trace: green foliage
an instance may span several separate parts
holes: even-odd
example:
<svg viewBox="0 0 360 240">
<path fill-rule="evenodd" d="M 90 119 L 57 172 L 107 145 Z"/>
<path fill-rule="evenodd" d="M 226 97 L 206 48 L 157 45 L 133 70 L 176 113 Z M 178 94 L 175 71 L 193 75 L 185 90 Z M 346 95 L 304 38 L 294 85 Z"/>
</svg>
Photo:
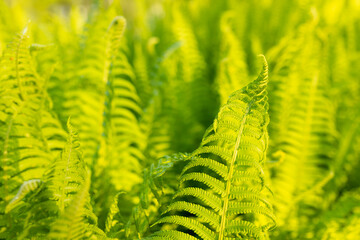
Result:
<svg viewBox="0 0 360 240">
<path fill-rule="evenodd" d="M 167 207 L 165 213 L 175 212 L 161 218 L 156 224 L 165 223 L 177 224 L 190 230 L 203 239 L 216 239 L 237 238 L 244 236 L 263 239 L 268 229 L 275 226 L 275 217 L 272 212 L 272 206 L 266 198 L 266 186 L 263 169 L 266 158 L 266 152 L 268 140 L 267 127 L 269 120 L 267 112 L 268 108 L 266 87 L 268 80 L 268 66 L 264 59 L 264 67 L 258 78 L 246 87 L 232 94 L 226 104 L 222 106 L 213 124 L 206 132 L 199 148 L 192 153 L 193 160 L 185 166 L 180 177 L 180 187 L 173 197 L 174 201 Z M 165 229 L 155 233 L 154 237 L 170 238 L 175 234 L 181 234 L 174 230 Z M 190 215 L 183 213 L 187 211 Z"/>
<path fill-rule="evenodd" d="M 254 240 L 281 239 L 358 239 L 360 234 L 360 183 L 358 178 L 360 169 L 360 71 L 360 6 L 357 0 L 342 1 L 230 0 L 200 0 L 66 1 L 0 0 L 0 239 L 165 239 L 210 240 L 243 239 Z"/>
</svg>

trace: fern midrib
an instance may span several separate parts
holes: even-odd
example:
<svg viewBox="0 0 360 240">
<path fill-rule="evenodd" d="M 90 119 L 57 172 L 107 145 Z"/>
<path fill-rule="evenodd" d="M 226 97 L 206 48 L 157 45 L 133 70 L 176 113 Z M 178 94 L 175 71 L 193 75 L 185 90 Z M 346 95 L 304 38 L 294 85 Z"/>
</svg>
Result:
<svg viewBox="0 0 360 240">
<path fill-rule="evenodd" d="M 111 62 L 111 58 L 112 58 L 110 53 L 111 51 L 111 43 L 110 36 L 107 36 L 107 42 L 105 52 L 105 59 L 103 73 L 103 83 L 107 83 L 109 75 L 109 70 Z M 108 35 L 110 34 L 108 33 L 107 33 Z"/>
<path fill-rule="evenodd" d="M 68 184 L 68 175 L 70 162 L 72 151 L 73 146 L 72 141 L 73 143 L 73 138 L 70 134 L 71 138 L 69 140 L 69 152 L 68 154 L 66 167 L 65 174 L 65 178 L 64 176 L 65 181 L 63 187 L 62 185 L 61 194 L 62 198 L 61 198 L 59 206 L 60 213 L 63 213 L 65 208 L 65 202 L 64 204 L 65 196 L 65 188 Z"/>
<path fill-rule="evenodd" d="M 318 80 L 318 76 L 317 74 L 312 78 L 309 94 L 309 99 L 308 106 L 306 112 L 306 118 L 304 124 L 304 132 L 301 144 L 301 148 L 299 148 L 299 154 L 300 152 L 299 161 L 298 160 L 297 164 L 299 167 L 299 169 L 304 169 L 304 163 L 308 164 L 309 147 L 307 147 L 311 144 L 310 140 L 311 138 L 312 126 L 312 122 L 314 114 L 315 98 L 317 94 Z M 302 196 L 303 193 L 308 191 L 308 189 L 301 189 L 301 186 L 297 186 L 297 194 L 295 195 L 295 199 L 299 199 L 297 200 L 300 201 L 299 196 Z M 297 179 L 304 179 L 303 172 L 305 171 L 301 170 L 297 172 Z"/>
<path fill-rule="evenodd" d="M 222 240 L 224 239 L 225 227 L 226 222 L 227 214 L 231 185 L 231 181 L 233 176 L 234 170 L 234 166 L 237 156 L 239 147 L 243 133 L 243 131 L 245 124 L 248 113 L 249 114 L 252 103 L 249 103 L 249 104 L 243 117 L 239 128 L 239 132 L 236 141 L 233 152 L 232 157 L 229 168 L 228 178 L 227 179 L 225 193 L 224 202 L 221 215 L 220 230 L 219 228 L 218 240 Z"/>
<path fill-rule="evenodd" d="M 25 100 L 25 96 L 23 92 L 23 91 L 19 74 L 19 54 L 20 48 L 23 42 L 24 38 L 26 38 L 26 34 L 25 36 L 26 31 L 24 31 L 24 32 L 21 36 L 19 41 L 16 47 L 15 60 L 15 69 L 17 82 L 19 89 L 19 94 L 20 98 L 22 101 Z"/>
<path fill-rule="evenodd" d="M 36 127 L 39 132 L 39 137 L 41 140 L 43 144 L 43 146 L 46 152 L 47 153 L 51 154 L 51 151 L 48 143 L 48 139 L 46 139 L 42 130 L 42 125 L 41 127 L 42 120 L 41 109 L 38 109 L 40 110 L 36 113 L 40 115 L 39 121 L 36 121 Z"/>
<path fill-rule="evenodd" d="M 103 73 L 103 83 L 107 83 L 108 81 L 110 68 L 111 64 L 114 60 L 116 55 L 116 53 L 112 52 L 114 49 L 112 47 L 114 43 L 113 42 L 111 32 L 111 28 L 115 26 L 112 26 L 113 23 L 112 22 L 109 28 L 106 33 L 106 42 L 105 55 L 105 59 Z M 116 50 L 118 50 L 117 48 Z"/>
</svg>

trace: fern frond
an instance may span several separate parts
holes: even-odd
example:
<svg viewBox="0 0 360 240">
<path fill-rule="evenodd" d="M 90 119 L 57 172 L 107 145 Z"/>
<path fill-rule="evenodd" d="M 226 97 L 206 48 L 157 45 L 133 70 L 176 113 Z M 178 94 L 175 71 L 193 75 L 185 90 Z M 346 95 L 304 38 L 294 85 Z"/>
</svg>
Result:
<svg viewBox="0 0 360 240">
<path fill-rule="evenodd" d="M 323 51 L 321 47 L 322 43 L 313 37 L 313 32 L 315 28 L 315 23 L 311 22 L 302 26 L 294 40 L 294 44 L 284 51 L 282 60 L 277 67 L 277 71 L 274 75 L 275 82 L 273 94 L 271 98 L 273 122 L 270 128 L 273 139 L 271 151 L 275 152 L 279 150 L 284 153 L 284 162 L 274 169 L 273 185 L 274 193 L 277 197 L 276 209 L 280 225 L 293 232 L 300 231 L 299 226 L 310 224 L 312 217 L 302 219 L 302 223 L 297 222 L 299 218 L 290 216 L 305 214 L 309 216 L 326 207 L 326 202 L 323 198 L 326 194 L 323 186 L 330 180 L 333 173 L 332 167 L 335 154 L 337 133 L 335 128 L 334 107 L 329 96 L 329 88 L 327 75 L 323 62 Z M 297 205 L 294 201 L 301 201 Z M 287 220 L 291 218 L 291 223 Z"/>
<path fill-rule="evenodd" d="M 87 210 L 89 198 L 90 177 L 90 173 L 87 173 L 87 177 L 77 193 L 73 198 L 66 209 L 54 223 L 52 224 L 50 232 L 46 238 L 53 239 L 65 239 L 69 240 L 78 239 L 88 239 L 96 236 L 92 235 L 100 235 L 95 238 L 102 236 L 103 239 L 105 239 L 105 234 L 94 226 L 89 225 L 86 221 L 85 214 Z"/>
<path fill-rule="evenodd" d="M 213 124 L 207 131 L 199 148 L 192 153 L 193 160 L 185 168 L 180 178 L 181 186 L 173 197 L 173 201 L 165 212 L 163 217 L 155 224 L 164 224 L 175 230 L 171 225 L 180 226 L 193 232 L 202 239 L 225 239 L 240 235 L 248 238 L 265 239 L 266 231 L 275 226 L 275 218 L 272 212 L 272 207 L 267 198 L 266 188 L 263 188 L 263 169 L 267 147 L 267 125 L 269 120 L 267 113 L 268 108 L 266 88 L 268 80 L 268 67 L 264 57 L 263 69 L 257 79 L 242 89 L 233 93 L 226 104 L 221 108 L 218 115 Z M 261 181 L 248 181 L 248 174 L 253 174 L 254 178 Z"/>
<path fill-rule="evenodd" d="M 134 71 L 136 75 L 136 83 L 135 81 L 136 88 L 139 93 L 139 97 L 140 96 L 144 107 L 148 106 L 150 100 L 152 95 L 152 87 L 149 74 L 149 65 L 147 57 L 145 54 L 145 52 L 141 43 L 135 43 L 134 55 Z"/>
<path fill-rule="evenodd" d="M 169 56 L 165 55 L 158 72 L 159 76 L 163 82 L 160 91 L 164 97 L 164 111 L 167 116 L 169 125 L 175 127 L 170 127 L 171 130 L 172 148 L 181 152 L 188 151 L 192 151 L 193 147 L 200 138 L 203 130 L 209 123 L 209 119 L 212 119 L 215 113 L 209 106 L 215 105 L 214 100 L 211 96 L 211 88 L 207 76 L 207 72 L 206 65 L 197 40 L 195 33 L 190 24 L 191 19 L 185 13 L 181 7 L 181 3 L 176 3 L 173 7 L 173 18 L 169 20 L 171 24 L 170 26 L 173 33 L 173 46 L 168 49 Z M 187 136 L 194 136 L 191 140 L 183 134 L 184 128 L 188 132 Z"/>
<path fill-rule="evenodd" d="M 148 104 L 147 108 L 142 112 L 142 116 L 139 123 L 142 131 L 144 135 L 145 140 L 147 144 L 145 151 L 145 155 L 148 159 L 147 166 L 149 166 L 154 160 L 173 153 L 171 147 L 170 126 L 169 126 L 166 118 L 163 114 L 161 110 L 162 108 L 160 95 L 155 95 Z"/>
<path fill-rule="evenodd" d="M 41 184 L 33 194 L 28 193 L 21 206 L 11 211 L 16 211 L 12 214 L 19 214 L 23 211 L 24 218 L 22 223 L 23 231 L 18 235 L 17 239 L 38 238 L 48 238 L 47 235 L 55 222 L 60 221 L 60 223 L 68 218 L 71 219 L 71 212 L 79 210 L 81 217 L 84 223 L 92 234 L 98 234 L 95 232 L 100 232 L 96 230 L 97 218 L 93 213 L 90 203 L 90 199 L 87 192 L 90 179 L 83 159 L 79 147 L 79 143 L 77 133 L 70 123 L 70 118 L 68 124 L 68 130 L 69 132 L 67 142 L 58 158 L 50 165 L 41 180 Z M 54 232 L 61 232 L 61 234 L 67 234 L 62 232 L 64 225 L 61 227 L 53 229 Z M 79 217 L 72 220 L 77 222 Z M 56 238 L 56 233 L 53 238 Z"/>
<path fill-rule="evenodd" d="M 107 86 L 104 116 L 103 142 L 101 151 L 103 151 L 102 159 L 99 160 L 99 164 L 107 167 L 110 172 L 113 183 L 118 190 L 124 187 L 129 191 L 133 185 L 140 182 L 140 167 L 144 162 L 144 152 L 146 145 L 143 134 L 140 128 L 139 119 L 142 113 L 140 105 L 140 100 L 135 89 L 133 81 L 134 75 L 131 67 L 124 53 L 120 52 L 117 57 L 111 68 L 111 74 Z M 124 174 L 119 174 L 119 171 L 124 171 Z"/>
<path fill-rule="evenodd" d="M 110 67 L 119 51 L 120 44 L 126 23 L 125 18 L 118 16 L 113 17 L 114 13 L 113 8 L 100 13 L 95 19 L 89 31 L 85 43 L 85 48 L 81 56 L 81 64 L 79 70 L 77 70 L 77 79 L 74 79 L 75 83 L 74 87 L 65 92 L 63 106 L 68 117 L 72 115 L 72 122 L 79 132 L 81 141 L 83 146 L 84 158 L 87 164 L 92 165 L 95 160 L 96 150 L 100 143 L 101 135 L 102 114 L 104 111 L 104 94 L 109 75 Z"/>
<path fill-rule="evenodd" d="M 124 17 L 116 17 L 107 29 L 111 45 L 108 49 L 109 58 L 107 63 L 108 64 L 105 80 L 104 98 L 101 118 L 102 124 L 97 123 L 97 130 L 101 132 L 98 139 L 96 155 L 94 155 L 93 170 L 94 177 L 92 189 L 97 189 L 94 197 L 95 205 L 95 211 L 101 215 L 101 224 L 105 224 L 107 208 L 103 205 L 110 206 L 114 194 L 121 190 L 129 191 L 141 182 L 141 166 L 146 163 L 144 153 L 146 146 L 146 142 L 139 121 L 142 114 L 141 101 L 134 86 L 135 80 L 135 75 L 132 67 L 129 62 L 125 44 L 125 39 L 122 37 L 126 23 Z M 133 198 L 127 199 L 133 202 L 137 193 L 133 192 Z M 101 187 L 106 184 L 106 188 Z M 131 208 L 126 211 L 131 212 Z M 132 205 L 135 203 L 128 203 Z"/>
<path fill-rule="evenodd" d="M 115 215 L 117 215 L 120 211 L 119 207 L 118 206 L 118 201 L 119 195 L 122 193 L 117 193 L 119 194 L 116 194 L 109 210 L 109 212 L 106 220 L 105 231 L 107 233 L 109 233 L 115 225 L 117 225 L 119 221 L 117 220 Z"/>
<path fill-rule="evenodd" d="M 64 141 L 65 134 L 56 118 L 52 113 L 48 102 L 46 98 L 46 90 L 42 78 L 38 75 L 34 69 L 32 60 L 29 51 L 27 29 L 26 27 L 23 32 L 9 45 L 2 59 L 2 66 L 0 75 L 1 79 L 0 84 L 1 94 L 0 109 L 0 129 L 1 148 L 0 157 L 1 161 L 0 170 L 0 218 L 2 219 L 5 212 L 5 207 L 15 195 L 22 183 L 32 179 L 40 179 L 48 166 L 59 152 Z M 7 221 L 1 221 L 7 225 L 17 225 L 12 223 L 11 217 L 7 216 Z"/>
<path fill-rule="evenodd" d="M 85 168 L 79 147 L 79 141 L 77 132 L 71 124 L 69 118 L 67 126 L 69 133 L 66 146 L 60 155 L 52 165 L 49 172 L 46 175 L 46 181 L 52 181 L 52 186 L 48 188 L 53 192 L 54 201 L 55 199 L 58 204 L 60 212 L 63 212 L 67 206 L 73 194 L 77 192 L 77 188 L 82 185 L 85 180 L 84 178 L 85 174 Z"/>
</svg>

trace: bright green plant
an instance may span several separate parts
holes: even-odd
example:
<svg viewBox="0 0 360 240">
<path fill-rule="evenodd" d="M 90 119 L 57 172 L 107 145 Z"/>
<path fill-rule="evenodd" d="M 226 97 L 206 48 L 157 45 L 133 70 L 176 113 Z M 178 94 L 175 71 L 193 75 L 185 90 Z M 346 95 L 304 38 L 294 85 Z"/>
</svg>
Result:
<svg viewBox="0 0 360 240">
<path fill-rule="evenodd" d="M 0 239 L 185 239 L 189 240 L 262 239 L 339 239 L 358 240 L 360 235 L 360 205 L 358 173 L 360 169 L 360 62 L 360 5 L 357 0 L 344 1 L 228 0 L 222 1 L 208 0 L 58 1 L 0 0 Z"/>
</svg>

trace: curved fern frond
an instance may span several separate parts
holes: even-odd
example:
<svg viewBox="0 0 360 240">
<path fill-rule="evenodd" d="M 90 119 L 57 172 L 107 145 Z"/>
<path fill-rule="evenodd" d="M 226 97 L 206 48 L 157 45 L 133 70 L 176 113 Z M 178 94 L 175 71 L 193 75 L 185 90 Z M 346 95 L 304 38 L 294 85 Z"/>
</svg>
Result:
<svg viewBox="0 0 360 240">
<path fill-rule="evenodd" d="M 41 181 L 40 179 L 32 179 L 34 180 L 29 180 L 24 182 L 21 186 L 18 192 L 14 198 L 10 201 L 6 207 L 5 212 L 5 213 L 9 213 L 13 208 L 17 206 L 22 199 L 28 194 L 33 191 L 39 188 Z"/>
<path fill-rule="evenodd" d="M 247 86 L 233 93 L 226 104 L 221 108 L 213 124 L 207 131 L 199 148 L 192 153 L 193 160 L 185 168 L 180 178 L 181 185 L 164 215 L 156 224 L 165 224 L 169 228 L 174 230 L 187 229 L 185 233 L 192 232 L 202 239 L 216 239 L 220 240 L 238 236 L 242 236 L 247 238 L 264 239 L 267 231 L 275 226 L 275 217 L 272 211 L 272 207 L 267 198 L 270 193 L 264 188 L 263 171 L 266 155 L 268 138 L 267 133 L 267 125 L 269 121 L 267 112 L 268 108 L 266 87 L 268 80 L 268 67 L 264 57 L 263 68 L 258 78 Z M 166 229 L 156 232 L 153 236 L 160 234 L 164 236 Z M 248 175 L 254 176 L 254 180 L 249 180 Z M 171 239 L 171 231 L 166 236 Z M 178 228 L 171 227 L 174 223 Z"/>
</svg>

